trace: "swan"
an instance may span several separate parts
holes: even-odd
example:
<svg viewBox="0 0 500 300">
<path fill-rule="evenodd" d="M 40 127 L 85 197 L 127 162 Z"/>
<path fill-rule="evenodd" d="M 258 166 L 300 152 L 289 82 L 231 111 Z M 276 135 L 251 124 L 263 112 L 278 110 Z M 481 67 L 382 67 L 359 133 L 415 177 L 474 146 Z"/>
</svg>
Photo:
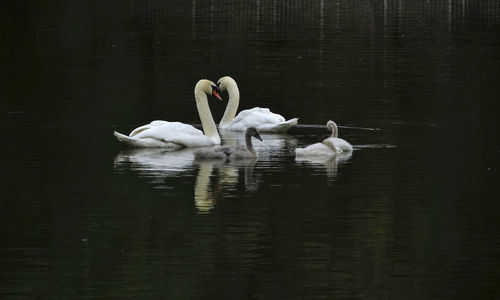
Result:
<svg viewBox="0 0 500 300">
<path fill-rule="evenodd" d="M 326 125 L 328 129 L 332 131 L 332 136 L 326 140 L 329 140 L 332 144 L 341 149 L 345 152 L 349 152 L 353 151 L 353 149 L 352 145 L 343 139 L 339 138 L 338 137 L 338 130 L 337 126 L 335 122 L 331 120 L 329 120 Z"/>
<path fill-rule="evenodd" d="M 255 127 L 248 127 L 245 133 L 246 148 L 240 147 L 219 146 L 207 149 L 199 149 L 194 152 L 195 160 L 224 160 L 229 161 L 233 160 L 250 159 L 257 159 L 258 155 L 253 146 L 251 139 L 253 137 L 263 141 L 258 131 Z"/>
<path fill-rule="evenodd" d="M 332 140 L 326 139 L 321 143 L 316 143 L 308 146 L 304 148 L 295 148 L 296 157 L 332 157 L 338 154 L 343 152 L 342 148 L 335 145 Z M 333 131 L 337 128 L 333 121 L 327 121 L 326 128 L 332 131 L 332 137 L 334 133 Z"/>
<path fill-rule="evenodd" d="M 330 140 L 326 139 L 321 143 L 316 143 L 308 146 L 304 148 L 295 148 L 296 157 L 319 157 L 330 158 L 339 154 L 344 150 L 334 145 Z"/>
<path fill-rule="evenodd" d="M 218 80 L 217 85 L 221 91 L 227 90 L 229 95 L 229 99 L 223 116 L 219 124 L 219 129 L 235 131 L 243 131 L 248 127 L 253 126 L 261 132 L 275 132 L 284 133 L 299 122 L 297 117 L 286 121 L 284 117 L 278 114 L 273 113 L 267 108 L 256 107 L 251 109 L 243 110 L 236 116 L 240 98 L 239 89 L 234 79 L 226 75 Z"/>
<path fill-rule="evenodd" d="M 220 138 L 208 104 L 207 94 L 212 94 L 220 100 L 222 100 L 218 93 L 218 88 L 213 81 L 202 79 L 197 82 L 194 90 L 194 94 L 197 108 L 203 129 L 203 132 L 190 125 L 179 122 L 158 121 L 154 121 L 149 124 L 141 126 L 135 129 L 127 136 L 115 131 L 114 134 L 118 140 L 131 146 L 144 148 L 159 147 L 172 148 L 176 149 L 186 147 L 196 147 L 214 145 L 220 145 Z"/>
</svg>

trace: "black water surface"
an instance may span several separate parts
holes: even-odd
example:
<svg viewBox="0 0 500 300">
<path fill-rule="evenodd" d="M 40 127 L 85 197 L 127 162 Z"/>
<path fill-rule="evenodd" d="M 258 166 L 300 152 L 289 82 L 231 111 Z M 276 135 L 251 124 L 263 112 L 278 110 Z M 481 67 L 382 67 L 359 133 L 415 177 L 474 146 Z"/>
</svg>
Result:
<svg viewBox="0 0 500 300">
<path fill-rule="evenodd" d="M 353 0 L 271 1 L 19 1 L 7 4 L 0 11 L 0 166 L 0 299 L 309 299 L 313 298 L 492 299 L 500 298 L 500 232 L 498 108 L 500 57 L 500 3 L 492 0 L 386 1 Z M 231 75 L 239 84 L 241 95 L 240 109 L 265 106 L 287 118 L 298 117 L 300 125 L 283 135 L 262 134 L 264 142 L 254 141 L 260 156 L 259 161 L 234 164 L 194 161 L 192 150 L 169 152 L 160 149 L 130 150 L 113 138 L 112 131 L 126 132 L 156 119 L 200 124 L 192 92 L 198 78 L 217 79 L 225 75 Z M 318 142 L 329 135 L 323 124 L 331 118 L 340 126 L 340 135 L 354 145 L 355 152 L 329 161 L 295 161 L 294 149 Z M 212 112 L 217 121 L 222 115 L 228 95 L 224 93 L 225 102 L 210 101 Z M 237 143 L 241 135 L 223 135 L 223 143 Z"/>
</svg>

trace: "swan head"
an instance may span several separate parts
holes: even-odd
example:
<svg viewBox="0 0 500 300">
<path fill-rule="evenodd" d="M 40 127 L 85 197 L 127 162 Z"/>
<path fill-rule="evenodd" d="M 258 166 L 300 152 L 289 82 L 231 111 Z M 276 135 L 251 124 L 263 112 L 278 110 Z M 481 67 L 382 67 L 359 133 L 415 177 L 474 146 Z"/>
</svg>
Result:
<svg viewBox="0 0 500 300">
<path fill-rule="evenodd" d="M 253 126 L 246 128 L 246 133 L 245 135 L 250 137 L 252 136 L 256 138 L 261 141 L 263 141 L 263 140 L 260 135 L 257 129 Z"/>
<path fill-rule="evenodd" d="M 337 137 L 338 133 L 336 132 L 338 131 L 337 126 L 335 122 L 331 120 L 329 120 L 326 124 L 327 129 L 331 131 L 332 133 L 332 137 Z"/>
<path fill-rule="evenodd" d="M 338 154 L 343 152 L 344 151 L 340 148 L 334 145 L 330 140 L 326 139 L 322 141 L 322 143 L 331 149 L 334 153 Z"/>
<path fill-rule="evenodd" d="M 223 76 L 225 77 L 221 77 L 217 82 L 217 86 L 220 90 L 221 91 L 225 91 L 230 86 L 237 86 L 237 85 L 234 79 L 229 76 Z"/>
<path fill-rule="evenodd" d="M 195 87 L 195 91 L 201 91 L 205 93 L 206 94 L 210 94 L 214 96 L 220 100 L 222 100 L 221 96 L 219 94 L 220 90 L 217 85 L 213 82 L 209 80 L 205 79 L 200 79 L 202 80 L 199 80 Z"/>
</svg>

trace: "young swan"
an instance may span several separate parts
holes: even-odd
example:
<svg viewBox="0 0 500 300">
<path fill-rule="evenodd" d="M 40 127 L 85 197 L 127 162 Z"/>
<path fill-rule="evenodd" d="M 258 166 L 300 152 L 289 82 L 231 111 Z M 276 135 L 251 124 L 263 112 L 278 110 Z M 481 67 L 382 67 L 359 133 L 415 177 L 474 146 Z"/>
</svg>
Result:
<svg viewBox="0 0 500 300">
<path fill-rule="evenodd" d="M 332 131 L 332 136 L 328 139 L 332 144 L 341 149 L 345 152 L 349 152 L 353 150 L 353 149 L 352 145 L 343 139 L 339 138 L 338 137 L 338 130 L 337 126 L 335 122 L 331 120 L 329 120 L 326 125 L 328 129 Z"/>
<path fill-rule="evenodd" d="M 331 140 L 328 144 L 324 142 L 328 140 L 327 139 L 320 143 L 316 143 L 308 146 L 304 148 L 295 148 L 296 157 L 331 157 L 339 153 L 341 153 L 344 151 L 340 147 L 336 147 Z M 332 130 L 332 136 L 335 129 L 335 136 L 336 134 L 336 127 L 334 121 L 328 121 L 326 125 L 327 129 Z"/>
<path fill-rule="evenodd" d="M 308 146 L 304 148 L 295 148 L 296 157 L 318 157 L 329 158 L 334 156 L 343 152 L 341 148 L 335 146 L 329 139 L 325 139 L 322 143 L 316 143 Z"/>
<path fill-rule="evenodd" d="M 197 160 L 221 160 L 223 159 L 229 161 L 233 160 L 250 159 L 255 159 L 259 157 L 253 146 L 251 139 L 253 137 L 263 141 L 258 131 L 255 127 L 248 127 L 245 132 L 245 136 L 246 148 L 241 147 L 237 147 L 219 146 L 207 149 L 199 149 L 194 152 L 195 158 Z"/>
<path fill-rule="evenodd" d="M 343 150 L 332 143 L 330 139 L 326 139 L 324 140 L 323 140 L 322 144 L 328 147 L 333 153 L 335 155 L 342 153 L 343 153 Z"/>
</svg>

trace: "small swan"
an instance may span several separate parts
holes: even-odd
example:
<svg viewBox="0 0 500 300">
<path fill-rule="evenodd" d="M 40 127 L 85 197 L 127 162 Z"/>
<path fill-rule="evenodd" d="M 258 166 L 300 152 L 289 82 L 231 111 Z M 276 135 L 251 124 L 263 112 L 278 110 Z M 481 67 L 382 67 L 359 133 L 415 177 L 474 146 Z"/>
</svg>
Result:
<svg viewBox="0 0 500 300">
<path fill-rule="evenodd" d="M 352 145 L 343 139 L 339 138 L 338 137 L 338 130 L 337 126 L 335 122 L 331 120 L 329 120 L 326 125 L 328 129 L 332 131 L 332 136 L 326 140 L 329 140 L 332 144 L 341 149 L 345 152 L 349 152 L 353 151 L 353 149 Z"/>
<path fill-rule="evenodd" d="M 258 155 L 254 148 L 251 140 L 252 136 L 262 141 L 263 141 L 258 131 L 255 127 L 248 127 L 245 133 L 246 148 L 241 147 L 237 147 L 219 146 L 207 149 L 200 149 L 195 151 L 194 154 L 196 160 L 224 160 L 229 161 L 233 160 L 250 159 L 257 159 Z"/>
<path fill-rule="evenodd" d="M 325 139 L 322 143 L 316 143 L 308 146 L 304 148 L 295 148 L 296 157 L 313 157 L 330 158 L 335 156 L 343 152 L 342 149 L 336 146 L 329 140 Z"/>
<path fill-rule="evenodd" d="M 220 138 L 208 104 L 207 94 L 211 94 L 222 100 L 218 93 L 218 87 L 211 81 L 204 79 L 198 81 L 195 87 L 194 92 L 197 108 L 202 125 L 203 131 L 197 129 L 191 125 L 178 122 L 158 121 L 154 121 L 149 124 L 134 129 L 128 136 L 115 131 L 114 134 L 118 140 L 134 147 L 149 148 L 153 147 L 170 148 L 195 147 L 215 145 L 220 144 Z"/>
<path fill-rule="evenodd" d="M 251 109 L 243 110 L 236 116 L 240 98 L 239 90 L 235 80 L 228 76 L 218 79 L 217 85 L 221 91 L 227 90 L 229 95 L 228 103 L 222 119 L 219 124 L 219 129 L 235 131 L 243 131 L 247 128 L 253 126 L 261 132 L 275 132 L 283 133 L 298 123 L 298 118 L 287 120 L 282 116 L 272 112 L 267 108 L 256 107 Z"/>
<path fill-rule="evenodd" d="M 308 146 L 304 148 L 295 148 L 296 157 L 324 157 L 329 158 L 343 152 L 343 151 L 340 147 L 336 147 L 331 141 L 325 142 L 329 139 L 325 139 L 322 143 L 316 143 Z M 328 121 L 326 125 L 327 129 L 329 129 L 333 135 L 333 130 L 336 129 L 335 123 L 332 121 Z"/>
</svg>

